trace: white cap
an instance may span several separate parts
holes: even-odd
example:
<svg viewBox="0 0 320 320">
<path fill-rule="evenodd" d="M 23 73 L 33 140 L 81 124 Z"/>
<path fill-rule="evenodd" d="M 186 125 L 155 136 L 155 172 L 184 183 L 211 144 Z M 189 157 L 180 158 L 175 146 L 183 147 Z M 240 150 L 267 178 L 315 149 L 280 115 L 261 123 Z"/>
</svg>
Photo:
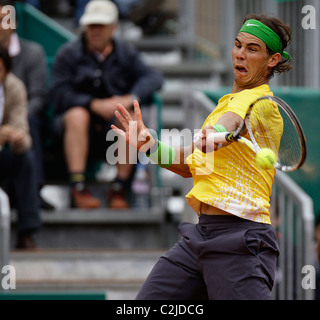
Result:
<svg viewBox="0 0 320 320">
<path fill-rule="evenodd" d="M 118 21 L 118 17 L 119 15 L 117 6 L 112 2 L 108 0 L 92 0 L 88 2 L 85 8 L 84 13 L 80 19 L 79 24 L 82 26 L 93 24 L 100 24 L 107 25 L 112 24 Z"/>
</svg>

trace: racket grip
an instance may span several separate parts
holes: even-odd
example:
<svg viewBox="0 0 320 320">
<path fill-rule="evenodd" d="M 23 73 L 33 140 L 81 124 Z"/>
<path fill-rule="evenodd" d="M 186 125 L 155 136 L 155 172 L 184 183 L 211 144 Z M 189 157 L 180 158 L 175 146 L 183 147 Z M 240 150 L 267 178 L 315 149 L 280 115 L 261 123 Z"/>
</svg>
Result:
<svg viewBox="0 0 320 320">
<path fill-rule="evenodd" d="M 208 136 L 208 139 L 212 140 L 216 143 L 219 143 L 228 142 L 228 140 L 227 138 L 230 133 L 228 132 L 218 132 L 214 133 L 210 133 Z"/>
</svg>

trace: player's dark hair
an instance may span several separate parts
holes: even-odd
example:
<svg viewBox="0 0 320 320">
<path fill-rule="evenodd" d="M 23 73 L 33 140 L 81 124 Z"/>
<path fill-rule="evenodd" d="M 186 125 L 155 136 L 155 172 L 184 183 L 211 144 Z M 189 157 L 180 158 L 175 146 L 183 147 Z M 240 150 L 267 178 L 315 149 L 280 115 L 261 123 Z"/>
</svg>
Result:
<svg viewBox="0 0 320 320">
<path fill-rule="evenodd" d="M 246 16 L 246 17 L 243 23 L 250 19 L 254 19 L 260 21 L 271 29 L 280 37 L 282 44 L 284 51 L 291 42 L 291 29 L 289 25 L 274 17 L 261 14 L 262 15 L 254 14 L 250 14 Z M 273 68 L 271 73 L 269 74 L 269 78 L 272 78 L 274 75 L 274 73 L 280 74 L 288 71 L 292 69 L 291 60 L 282 58 L 280 62 Z M 276 54 L 267 48 L 270 55 Z"/>
<path fill-rule="evenodd" d="M 10 56 L 9 55 L 8 51 L 4 46 L 0 44 L 0 60 L 2 60 L 4 65 L 7 72 L 10 72 L 12 68 L 12 61 Z"/>
</svg>

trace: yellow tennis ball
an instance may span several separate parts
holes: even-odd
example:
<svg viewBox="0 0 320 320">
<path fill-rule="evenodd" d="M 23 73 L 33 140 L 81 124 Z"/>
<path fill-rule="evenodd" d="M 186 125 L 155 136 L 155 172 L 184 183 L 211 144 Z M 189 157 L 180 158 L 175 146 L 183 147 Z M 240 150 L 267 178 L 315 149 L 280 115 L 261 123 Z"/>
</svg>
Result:
<svg viewBox="0 0 320 320">
<path fill-rule="evenodd" d="M 269 170 L 273 168 L 277 160 L 276 154 L 270 149 L 268 148 L 262 148 L 262 149 L 258 151 L 255 158 L 256 162 L 262 169 Z"/>
</svg>

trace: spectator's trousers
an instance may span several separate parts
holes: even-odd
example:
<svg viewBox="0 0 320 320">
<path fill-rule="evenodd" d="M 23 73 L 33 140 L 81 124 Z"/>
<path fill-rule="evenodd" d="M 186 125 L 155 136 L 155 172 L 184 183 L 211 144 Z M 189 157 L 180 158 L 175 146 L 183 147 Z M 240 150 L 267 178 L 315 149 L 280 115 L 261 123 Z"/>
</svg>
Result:
<svg viewBox="0 0 320 320">
<path fill-rule="evenodd" d="M 37 185 L 36 180 L 35 169 L 34 154 L 30 150 L 21 154 L 16 154 L 7 149 L 0 152 L 0 182 L 7 181 L 12 182 L 15 201 L 14 201 L 17 212 L 17 228 L 18 232 L 32 232 L 41 227 L 41 222 L 39 209 Z"/>
</svg>

